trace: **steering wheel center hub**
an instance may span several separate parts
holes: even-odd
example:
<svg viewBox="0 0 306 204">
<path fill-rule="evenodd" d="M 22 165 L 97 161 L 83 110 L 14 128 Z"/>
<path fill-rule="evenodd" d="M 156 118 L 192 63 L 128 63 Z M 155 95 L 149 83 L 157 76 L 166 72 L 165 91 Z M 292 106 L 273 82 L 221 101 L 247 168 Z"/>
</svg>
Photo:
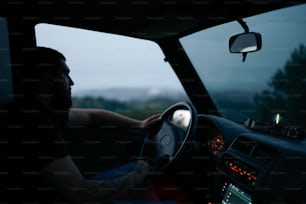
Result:
<svg viewBox="0 0 306 204">
<path fill-rule="evenodd" d="M 170 141 L 171 141 L 171 137 L 169 135 L 165 135 L 161 138 L 160 143 L 160 145 L 163 147 L 167 147 L 165 146 L 169 145 Z"/>
</svg>

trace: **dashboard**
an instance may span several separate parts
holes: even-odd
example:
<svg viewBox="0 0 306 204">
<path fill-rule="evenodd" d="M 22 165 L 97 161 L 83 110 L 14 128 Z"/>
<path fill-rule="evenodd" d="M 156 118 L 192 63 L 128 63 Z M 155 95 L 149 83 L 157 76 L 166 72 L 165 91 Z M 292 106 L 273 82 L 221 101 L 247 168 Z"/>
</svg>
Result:
<svg viewBox="0 0 306 204">
<path fill-rule="evenodd" d="M 210 160 L 214 163 L 215 171 L 212 175 L 212 181 L 211 186 L 214 190 L 214 195 L 210 203 L 235 204 L 266 203 L 305 203 L 306 199 L 306 142 L 302 139 L 299 140 L 271 134 L 261 131 L 255 131 L 245 126 L 217 116 L 207 115 L 198 115 L 198 128 L 195 139 L 206 147 L 210 156 Z"/>
</svg>

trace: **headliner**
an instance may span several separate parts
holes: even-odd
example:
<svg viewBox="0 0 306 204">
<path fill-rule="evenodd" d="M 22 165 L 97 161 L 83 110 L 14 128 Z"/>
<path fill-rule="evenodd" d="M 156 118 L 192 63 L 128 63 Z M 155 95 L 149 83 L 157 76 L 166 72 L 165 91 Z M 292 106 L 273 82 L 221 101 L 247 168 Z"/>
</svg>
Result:
<svg viewBox="0 0 306 204">
<path fill-rule="evenodd" d="M 251 0 L 245 1 L 221 1 L 197 0 L 193 1 L 187 0 L 178 1 L 170 0 L 157 1 L 135 0 L 128 1 L 124 0 L 92 0 L 88 1 L 80 0 L 71 0 L 69 1 L 55 0 L 25 1 L 11 0 L 1 3 L 2 13 L 7 17 L 9 25 L 15 33 L 23 33 L 27 30 L 26 25 L 30 25 L 31 29 L 37 23 L 49 23 L 93 30 L 118 34 L 157 41 L 161 39 L 181 36 L 208 27 L 234 20 L 242 16 L 245 17 L 254 15 L 261 12 L 285 6 L 297 4 L 302 2 L 279 1 L 277 0 L 263 1 L 259 0 L 255 1 Z"/>
</svg>

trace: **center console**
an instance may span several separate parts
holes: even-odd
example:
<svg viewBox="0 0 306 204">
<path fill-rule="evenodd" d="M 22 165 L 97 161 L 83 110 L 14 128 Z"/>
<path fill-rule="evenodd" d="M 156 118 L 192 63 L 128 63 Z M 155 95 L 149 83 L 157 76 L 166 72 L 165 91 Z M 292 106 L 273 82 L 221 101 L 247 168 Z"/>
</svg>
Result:
<svg viewBox="0 0 306 204">
<path fill-rule="evenodd" d="M 258 189 L 266 186 L 267 174 L 276 155 L 276 149 L 271 146 L 259 142 L 253 139 L 247 137 L 241 136 L 222 154 L 218 162 L 217 167 L 218 174 L 217 183 L 219 193 L 217 202 L 224 204 L 251 204 L 257 202 L 263 194 L 258 195 Z"/>
<path fill-rule="evenodd" d="M 223 198 L 221 202 L 223 204 L 251 204 L 252 202 L 251 196 L 246 193 L 243 191 L 238 187 L 231 183 L 225 183 L 222 189 L 222 191 L 224 191 L 225 192 Z"/>
</svg>

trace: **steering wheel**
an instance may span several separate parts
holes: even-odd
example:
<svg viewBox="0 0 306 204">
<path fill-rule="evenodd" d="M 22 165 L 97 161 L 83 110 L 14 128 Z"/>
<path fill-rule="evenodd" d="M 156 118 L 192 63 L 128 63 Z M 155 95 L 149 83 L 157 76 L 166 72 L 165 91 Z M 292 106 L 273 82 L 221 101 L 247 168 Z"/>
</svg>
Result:
<svg viewBox="0 0 306 204">
<path fill-rule="evenodd" d="M 187 102 L 180 102 L 173 105 L 167 109 L 161 114 L 162 122 L 160 126 L 155 130 L 147 135 L 142 145 L 140 154 L 140 158 L 146 160 L 156 169 L 162 169 L 169 165 L 175 159 L 183 152 L 184 148 L 188 142 L 192 137 L 196 129 L 197 125 L 197 112 L 195 108 L 191 103 Z"/>
</svg>

